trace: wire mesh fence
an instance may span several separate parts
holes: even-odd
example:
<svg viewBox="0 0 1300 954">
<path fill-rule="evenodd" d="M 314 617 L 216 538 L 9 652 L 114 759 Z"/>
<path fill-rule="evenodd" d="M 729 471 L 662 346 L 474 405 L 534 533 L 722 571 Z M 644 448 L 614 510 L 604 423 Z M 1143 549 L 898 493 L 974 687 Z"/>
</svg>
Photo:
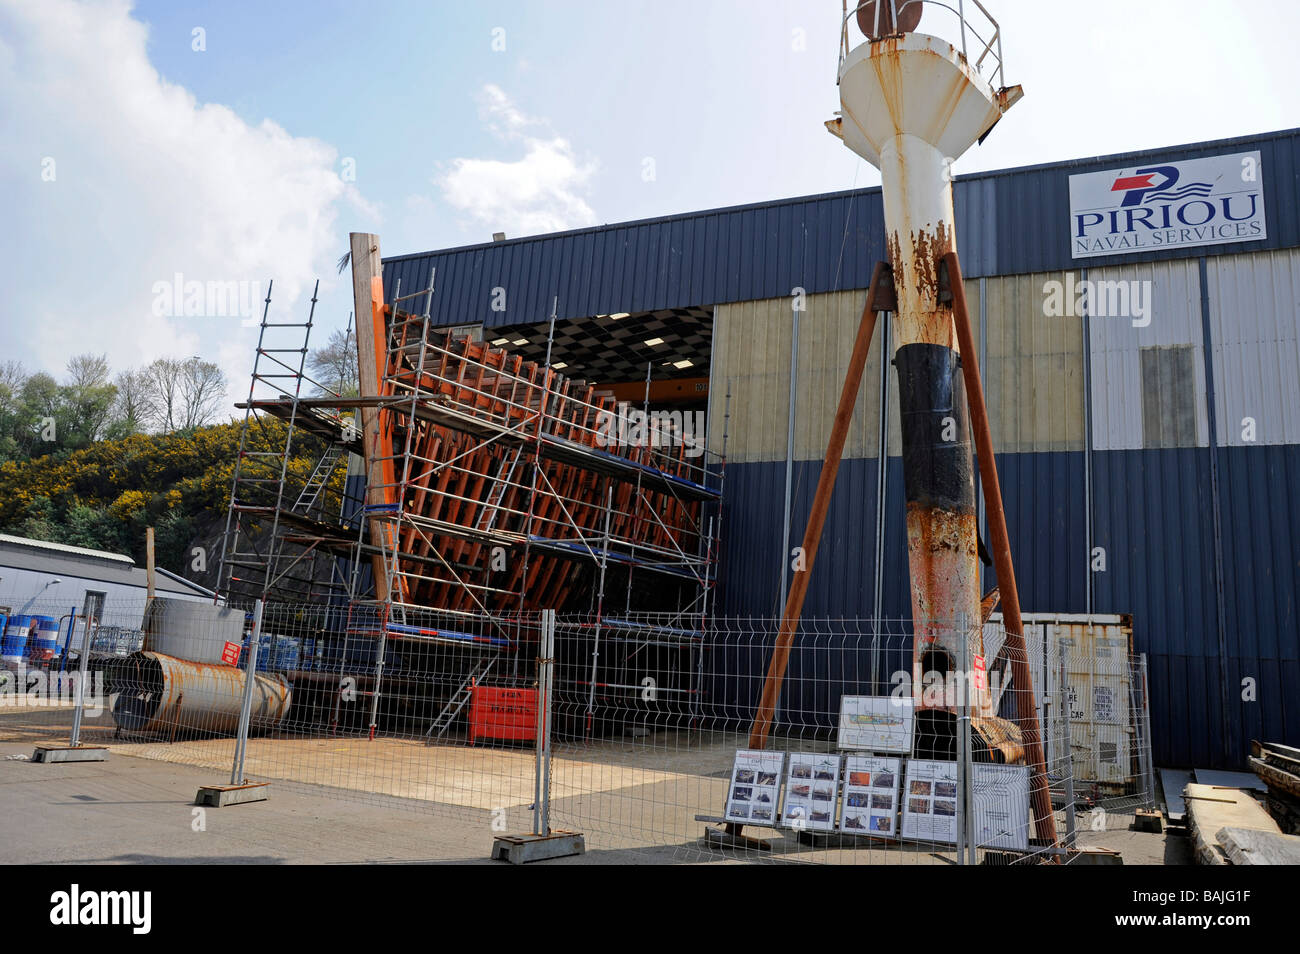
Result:
<svg viewBox="0 0 1300 954">
<path fill-rule="evenodd" d="M 539 804 L 547 805 L 552 828 L 582 831 L 593 848 L 650 850 L 682 860 L 738 859 L 893 864 L 1069 859 L 1062 851 L 1092 832 L 1125 826 L 1128 812 L 1153 801 L 1145 661 L 1104 627 L 1026 628 L 1025 648 L 1011 650 L 1001 625 L 925 629 L 940 636 L 916 650 L 910 621 L 802 620 L 769 717 L 763 700 L 781 624 L 778 619 L 562 614 L 555 619 L 553 652 L 541 654 L 542 613 L 490 616 L 393 609 L 382 604 L 270 603 L 254 623 L 253 608 L 161 599 L 102 606 L 93 619 L 33 603 L 6 624 L 0 691 L 0 740 L 65 743 L 74 729 L 78 681 L 84 688 L 79 740 L 120 754 L 202 766 L 216 782 L 252 780 L 327 789 L 333 795 L 453 816 L 492 835 L 531 830 Z M 1034 690 L 1014 682 L 1017 661 L 1033 676 Z M 1039 748 L 1027 730 L 1031 711 L 1040 731 Z M 240 720 L 246 711 L 247 741 L 239 748 Z M 554 687 L 539 693 L 545 669 Z"/>
</svg>

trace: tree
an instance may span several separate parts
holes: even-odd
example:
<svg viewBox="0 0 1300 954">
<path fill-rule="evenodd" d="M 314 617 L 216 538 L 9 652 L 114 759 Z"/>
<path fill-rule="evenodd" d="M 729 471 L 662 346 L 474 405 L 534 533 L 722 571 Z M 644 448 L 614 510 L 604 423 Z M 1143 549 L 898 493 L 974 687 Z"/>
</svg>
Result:
<svg viewBox="0 0 1300 954">
<path fill-rule="evenodd" d="M 72 357 L 67 364 L 68 381 L 67 386 L 79 389 L 83 389 L 103 386 L 109 384 L 110 370 L 106 355 L 94 355 L 88 353 Z"/>
<path fill-rule="evenodd" d="M 224 374 L 216 364 L 195 356 L 187 360 L 172 358 L 158 358 L 140 370 L 141 408 L 148 408 L 148 421 L 161 433 L 184 430 L 210 423 L 220 409 L 225 397 L 227 383 Z"/>
<path fill-rule="evenodd" d="M 60 446 L 74 449 L 84 447 L 102 438 L 111 421 L 117 390 L 110 380 L 110 370 L 106 355 L 83 354 L 70 359 L 67 365 L 68 383 L 59 389 L 59 399 L 68 431 L 59 437 Z"/>
<path fill-rule="evenodd" d="M 227 384 L 225 376 L 217 364 L 194 357 L 182 363 L 179 387 L 181 402 L 181 426 L 186 429 L 208 424 L 216 415 L 224 402 Z"/>
<path fill-rule="evenodd" d="M 19 439 L 18 428 L 22 408 L 21 393 L 27 378 L 27 374 L 21 362 L 13 360 L 0 362 L 0 462 L 17 459 L 22 456 Z"/>
<path fill-rule="evenodd" d="M 52 376 L 44 372 L 37 372 L 26 379 L 20 392 L 18 413 L 16 423 L 16 436 L 20 446 L 28 457 L 39 456 L 54 450 L 68 426 L 65 409 L 60 398 L 60 388 Z"/>
<path fill-rule="evenodd" d="M 326 344 L 310 353 L 307 365 L 321 387 L 316 388 L 319 394 L 327 390 L 344 397 L 353 397 L 359 394 L 356 338 L 351 332 L 335 329 Z"/>
<path fill-rule="evenodd" d="M 143 431 L 154 417 L 153 396 L 145 369 L 120 372 L 114 381 L 117 391 L 113 412 L 112 437 L 119 438 Z"/>
<path fill-rule="evenodd" d="M 162 433 L 169 433 L 175 430 L 180 399 L 178 384 L 181 362 L 173 358 L 158 358 L 140 370 L 145 397 L 144 401 L 149 408 L 149 423 Z"/>
<path fill-rule="evenodd" d="M 16 395 L 20 392 L 28 376 L 22 362 L 10 359 L 0 363 L 0 392 Z"/>
</svg>

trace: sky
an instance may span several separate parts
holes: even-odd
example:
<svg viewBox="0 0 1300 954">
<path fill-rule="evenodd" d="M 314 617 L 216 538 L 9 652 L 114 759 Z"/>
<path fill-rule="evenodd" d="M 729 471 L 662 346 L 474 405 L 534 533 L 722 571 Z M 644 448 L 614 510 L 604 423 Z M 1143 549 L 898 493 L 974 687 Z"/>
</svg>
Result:
<svg viewBox="0 0 1300 954">
<path fill-rule="evenodd" d="M 317 279 L 315 343 L 347 324 L 351 282 L 334 267 L 352 231 L 377 232 L 385 256 L 489 241 L 495 231 L 517 236 L 879 184 L 879 174 L 823 129 L 839 105 L 835 79 L 841 12 L 836 0 L 618 0 L 283 2 L 0 0 L 0 257 L 5 263 L 5 296 L 0 301 L 0 356 L 59 376 L 74 353 L 104 353 L 117 370 L 166 356 L 202 355 L 227 371 L 231 404 L 247 391 L 262 299 L 273 278 L 272 316 L 303 320 Z M 985 0 L 1000 24 L 1005 78 L 1026 93 L 984 142 L 956 161 L 955 174 L 1252 134 L 1300 125 L 1300 58 L 1294 54 L 1300 4 L 1279 0 L 1236 9 L 1211 0 L 1095 0 L 1085 5 L 1029 0 Z M 957 21 L 930 7 L 919 29 L 953 39 Z"/>
</svg>

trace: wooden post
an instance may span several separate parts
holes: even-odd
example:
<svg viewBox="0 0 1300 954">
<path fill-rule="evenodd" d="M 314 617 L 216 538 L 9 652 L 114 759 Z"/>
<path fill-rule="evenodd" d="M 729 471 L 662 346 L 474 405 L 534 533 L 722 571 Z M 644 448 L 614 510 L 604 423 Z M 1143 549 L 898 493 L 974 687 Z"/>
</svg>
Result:
<svg viewBox="0 0 1300 954">
<path fill-rule="evenodd" d="M 1056 847 L 1057 841 L 1032 680 L 1023 633 L 1023 625 L 1004 509 L 978 361 L 978 352 L 970 320 L 957 254 L 949 251 L 940 261 L 945 265 L 952 296 L 953 313 L 970 413 L 972 434 L 976 445 L 981 481 L 984 490 L 990 543 L 1006 630 L 1005 645 L 1012 668 L 1012 683 L 1016 688 L 1017 720 L 1022 732 L 1026 758 L 1031 770 L 1031 798 L 1037 838 Z"/>
<path fill-rule="evenodd" d="M 369 398 L 381 395 L 385 342 L 382 311 L 377 312 L 373 299 L 377 290 L 382 309 L 382 269 L 379 236 L 368 233 L 350 233 L 350 242 L 358 357 L 358 384 L 360 397 Z M 385 444 L 382 431 L 380 409 L 374 406 L 363 405 L 359 408 L 366 465 L 366 507 L 374 507 L 394 503 L 391 474 L 393 449 L 390 440 Z M 389 597 L 387 579 L 382 552 L 386 545 L 383 518 L 370 517 L 369 534 L 371 543 L 378 551 L 371 557 L 377 599 L 385 602 Z"/>
<path fill-rule="evenodd" d="M 147 592 L 147 601 L 152 602 L 155 596 L 155 529 L 151 526 L 146 529 L 146 570 Z"/>
</svg>

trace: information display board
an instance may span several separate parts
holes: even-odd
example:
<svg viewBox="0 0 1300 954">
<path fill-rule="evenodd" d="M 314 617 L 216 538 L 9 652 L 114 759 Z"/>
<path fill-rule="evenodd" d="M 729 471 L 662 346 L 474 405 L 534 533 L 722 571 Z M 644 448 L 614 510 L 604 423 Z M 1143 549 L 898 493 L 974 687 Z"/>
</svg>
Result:
<svg viewBox="0 0 1300 954">
<path fill-rule="evenodd" d="M 790 753 L 782 824 L 791 827 L 812 830 L 835 830 L 837 795 L 842 756 L 822 753 L 797 753 Z"/>
<path fill-rule="evenodd" d="M 913 759 L 908 761 L 902 794 L 903 804 L 902 838 L 909 839 L 956 843 L 957 784 L 956 762 Z"/>
<path fill-rule="evenodd" d="M 784 753 L 764 750 L 737 750 L 728 791 L 725 818 L 729 821 L 755 825 L 774 826 L 778 818 L 780 782 L 784 761 Z"/>
<path fill-rule="evenodd" d="M 887 757 L 863 756 L 847 756 L 845 760 L 843 796 L 840 824 L 840 831 L 852 834 L 863 834 L 886 838 L 896 838 L 900 759 Z"/>
<path fill-rule="evenodd" d="M 975 763 L 971 767 L 973 833 L 977 847 L 1027 851 L 1029 834 L 1029 771 L 1027 766 Z M 957 766 L 955 762 L 920 760 L 908 761 L 903 791 L 903 837 L 956 844 L 958 800 L 957 795 Z"/>
<path fill-rule="evenodd" d="M 907 697 L 902 698 L 846 695 L 841 697 L 841 709 L 837 747 L 843 750 L 865 752 L 888 752 L 911 753 L 914 699 Z"/>
<path fill-rule="evenodd" d="M 974 764 L 972 774 L 972 793 L 975 837 L 977 846 L 1028 851 L 1029 829 L 1029 766 L 1012 765 Z"/>
</svg>

